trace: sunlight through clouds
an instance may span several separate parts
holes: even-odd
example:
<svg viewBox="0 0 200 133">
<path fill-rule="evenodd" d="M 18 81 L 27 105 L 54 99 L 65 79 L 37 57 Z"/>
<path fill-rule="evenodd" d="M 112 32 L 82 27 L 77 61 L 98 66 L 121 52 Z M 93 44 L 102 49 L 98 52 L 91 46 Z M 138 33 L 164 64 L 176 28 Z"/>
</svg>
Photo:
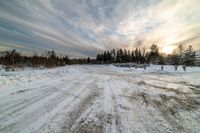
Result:
<svg viewBox="0 0 200 133">
<path fill-rule="evenodd" d="M 71 1 L 67 0 L 61 0 L 57 1 L 53 0 L 16 0 L 14 1 L 9 0 L 5 1 L 0 1 L 0 50 L 6 49 L 6 43 L 9 50 L 12 45 L 14 49 L 17 44 L 23 51 L 31 50 L 29 51 L 36 50 L 43 51 L 49 49 L 53 49 L 59 53 L 67 53 L 71 56 L 94 56 L 101 51 L 114 48 L 127 48 L 132 49 L 136 47 L 138 39 L 142 41 L 142 47 L 150 48 L 148 47 L 154 43 L 162 48 L 170 46 L 175 46 L 181 43 L 184 45 L 193 45 L 195 49 L 200 49 L 199 40 L 200 42 L 200 15 L 199 0 L 147 0 L 140 0 L 142 1 L 134 0 L 75 0 Z"/>
</svg>

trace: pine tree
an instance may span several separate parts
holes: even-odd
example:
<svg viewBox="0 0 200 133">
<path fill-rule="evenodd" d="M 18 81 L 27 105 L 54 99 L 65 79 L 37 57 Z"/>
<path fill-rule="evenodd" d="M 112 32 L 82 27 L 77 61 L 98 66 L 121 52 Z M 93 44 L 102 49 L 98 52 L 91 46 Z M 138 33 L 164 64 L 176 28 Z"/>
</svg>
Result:
<svg viewBox="0 0 200 133">
<path fill-rule="evenodd" d="M 131 62 L 131 54 L 129 50 L 128 49 L 127 56 L 128 59 L 126 60 L 129 62 Z"/>
<path fill-rule="evenodd" d="M 135 54 L 134 49 L 131 53 L 131 61 L 134 62 L 135 62 Z"/>
<path fill-rule="evenodd" d="M 87 62 L 89 65 L 90 61 L 90 57 L 88 57 Z"/>
<path fill-rule="evenodd" d="M 111 63 L 111 57 L 112 59 L 111 54 L 108 50 L 106 53 L 107 63 Z"/>
<path fill-rule="evenodd" d="M 149 54 L 149 58 L 150 62 L 154 64 L 158 64 L 160 59 L 159 57 L 160 57 L 159 51 L 159 47 L 156 47 L 158 46 L 154 44 L 151 46 L 151 50 Z"/>
<path fill-rule="evenodd" d="M 184 58 L 184 64 L 188 66 L 193 65 L 194 65 L 195 57 L 195 53 L 191 45 L 189 46 L 188 47 L 185 51 Z"/>
<path fill-rule="evenodd" d="M 107 55 L 106 50 L 103 54 L 103 62 L 106 63 L 107 61 Z"/>
<path fill-rule="evenodd" d="M 119 58 L 120 62 L 119 60 L 120 63 L 124 63 L 123 56 L 124 58 L 124 54 L 122 49 L 119 49 Z"/>
<path fill-rule="evenodd" d="M 128 58 L 127 57 L 128 53 L 127 55 L 127 50 L 125 48 L 123 54 L 123 60 L 122 58 L 123 62 L 125 62 L 126 63 Z"/>
<path fill-rule="evenodd" d="M 116 62 L 119 63 L 121 61 L 120 56 L 120 50 L 117 50 L 116 58 Z"/>
<path fill-rule="evenodd" d="M 139 51 L 137 47 L 135 50 L 135 62 L 138 63 L 139 63 Z"/>
<path fill-rule="evenodd" d="M 111 63 L 114 63 L 116 60 L 116 53 L 114 48 L 112 51 L 111 49 Z"/>
</svg>

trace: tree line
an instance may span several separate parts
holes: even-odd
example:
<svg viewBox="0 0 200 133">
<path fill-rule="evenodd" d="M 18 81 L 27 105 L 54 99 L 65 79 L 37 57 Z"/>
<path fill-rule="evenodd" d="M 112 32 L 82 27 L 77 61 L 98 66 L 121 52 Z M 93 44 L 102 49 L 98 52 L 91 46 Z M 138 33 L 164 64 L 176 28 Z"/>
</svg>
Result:
<svg viewBox="0 0 200 133">
<path fill-rule="evenodd" d="M 166 55 L 160 51 L 160 49 L 157 45 L 153 44 L 152 46 L 151 44 L 150 50 L 146 50 L 145 48 L 136 48 L 136 49 L 131 51 L 129 50 L 123 49 L 119 49 L 107 50 L 102 53 L 97 54 L 96 59 L 97 63 L 101 64 L 120 63 L 126 63 L 131 62 L 139 64 L 150 64 L 148 63 L 154 64 L 158 64 L 165 65 L 163 64 L 180 65 L 185 65 L 189 66 L 190 65 L 194 65 L 195 59 L 195 52 L 192 47 L 191 45 L 187 47 L 185 47 L 181 44 L 175 49 L 174 50 L 172 54 L 168 55 Z"/>
<path fill-rule="evenodd" d="M 73 64 L 85 64 L 90 63 L 90 58 L 78 58 L 70 59 L 67 55 L 63 56 L 58 56 L 54 50 L 50 50 L 45 52 L 41 54 L 35 53 L 34 51 L 32 56 L 23 55 L 19 52 L 16 50 L 15 49 L 8 51 L 10 50 L 0 52 L 0 63 L 1 65 L 5 65 L 8 69 L 20 68 L 25 67 L 45 67 L 49 68 L 52 67 L 63 66 Z"/>
<path fill-rule="evenodd" d="M 14 68 L 17 67 L 39 67 L 37 66 L 50 67 L 63 66 L 69 64 L 86 64 L 90 63 L 95 64 L 100 64 L 121 63 L 127 63 L 131 62 L 139 64 L 162 64 L 181 65 L 185 65 L 189 66 L 194 65 L 196 59 L 195 56 L 195 52 L 190 44 L 190 46 L 186 47 L 180 44 L 176 49 L 175 48 L 172 54 L 168 55 L 163 54 L 160 50 L 160 49 L 157 45 L 153 44 L 150 48 L 150 50 L 146 50 L 145 48 L 137 48 L 134 50 L 119 49 L 107 50 L 102 53 L 97 54 L 96 59 L 94 60 L 89 58 L 79 58 L 71 59 L 67 56 L 58 56 L 54 50 L 47 51 L 39 55 L 35 51 L 32 56 L 23 55 L 19 52 L 14 49 L 9 51 L 4 51 L 0 52 L 0 64 L 10 67 Z"/>
<path fill-rule="evenodd" d="M 10 51 L 4 51 L 0 52 L 0 64 L 7 66 L 14 67 L 38 67 L 36 66 L 50 67 L 63 66 L 70 63 L 70 58 L 69 60 L 68 56 L 57 56 L 55 51 L 53 50 L 47 51 L 44 53 L 40 55 L 35 52 L 34 53 L 32 56 L 23 55 L 19 52 L 14 49 Z"/>
</svg>

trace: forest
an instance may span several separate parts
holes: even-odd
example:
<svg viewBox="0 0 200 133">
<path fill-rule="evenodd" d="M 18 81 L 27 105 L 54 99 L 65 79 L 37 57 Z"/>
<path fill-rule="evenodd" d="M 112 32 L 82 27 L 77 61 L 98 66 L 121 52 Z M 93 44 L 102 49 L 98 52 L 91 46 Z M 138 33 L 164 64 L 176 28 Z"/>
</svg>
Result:
<svg viewBox="0 0 200 133">
<path fill-rule="evenodd" d="M 183 65 L 190 66 L 194 65 L 196 58 L 195 59 L 196 55 L 191 45 L 187 47 L 184 47 L 184 46 L 180 44 L 176 49 L 174 49 L 173 53 L 168 55 L 164 53 L 161 52 L 159 47 L 157 45 L 153 44 L 152 46 L 151 44 L 150 50 L 146 50 L 145 48 L 136 48 L 136 49 L 132 51 L 124 49 L 116 49 L 105 51 L 104 52 L 97 55 L 96 58 L 97 62 L 101 64 L 118 63 L 126 63 L 131 62 L 139 64 L 158 64 L 163 65 L 167 64 L 174 65 Z"/>
<path fill-rule="evenodd" d="M 32 56 L 29 56 L 21 54 L 21 53 L 14 49 L 10 51 L 4 51 L 0 52 L 0 64 L 4 65 L 11 68 L 22 67 L 45 67 L 49 68 L 50 67 L 63 66 L 71 64 L 101 64 L 122 63 L 126 63 L 131 62 L 139 64 L 160 64 L 165 65 L 163 64 L 180 65 L 185 65 L 190 66 L 194 65 L 196 59 L 195 58 L 195 52 L 190 44 L 190 46 L 186 47 L 180 44 L 176 49 L 175 48 L 172 54 L 168 55 L 165 54 L 160 52 L 160 48 L 157 45 L 153 44 L 150 48 L 150 50 L 146 50 L 145 48 L 136 48 L 136 49 L 132 51 L 125 49 L 117 49 L 107 50 L 101 53 L 97 54 L 96 59 L 90 59 L 90 57 L 84 58 L 71 58 L 71 59 L 67 56 L 58 56 L 54 50 L 47 51 L 40 55 L 35 52 Z"/>
</svg>

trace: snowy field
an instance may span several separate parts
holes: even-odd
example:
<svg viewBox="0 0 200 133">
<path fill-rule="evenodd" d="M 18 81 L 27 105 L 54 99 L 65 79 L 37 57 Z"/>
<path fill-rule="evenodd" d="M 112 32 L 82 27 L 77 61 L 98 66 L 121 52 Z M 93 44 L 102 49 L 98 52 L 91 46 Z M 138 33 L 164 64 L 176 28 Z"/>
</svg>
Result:
<svg viewBox="0 0 200 133">
<path fill-rule="evenodd" d="M 173 66 L 165 66 L 162 72 L 160 66 L 152 65 L 145 70 L 140 68 L 123 68 L 110 65 L 105 66 L 101 65 L 74 65 L 59 68 L 42 70 L 24 70 L 12 72 L 5 72 L 1 66 L 0 72 L 0 133 L 27 133 L 31 132 L 40 133 L 52 132 L 63 133 L 72 133 L 70 132 L 80 133 L 84 132 L 89 133 L 132 133 L 149 132 L 153 133 L 178 132 L 196 133 L 200 131 L 200 67 L 190 67 L 184 72 L 181 67 L 175 72 Z"/>
</svg>

